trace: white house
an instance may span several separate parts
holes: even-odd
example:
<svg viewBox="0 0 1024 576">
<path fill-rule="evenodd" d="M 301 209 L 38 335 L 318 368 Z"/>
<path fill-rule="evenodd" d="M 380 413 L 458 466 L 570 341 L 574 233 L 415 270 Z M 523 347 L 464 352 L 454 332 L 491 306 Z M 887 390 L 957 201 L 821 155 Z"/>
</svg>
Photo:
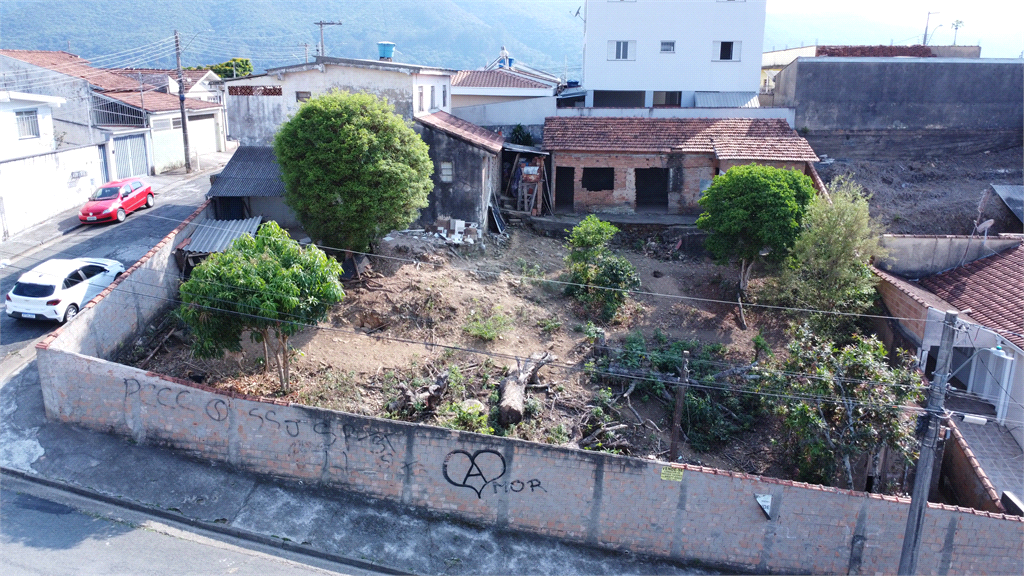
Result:
<svg viewBox="0 0 1024 576">
<path fill-rule="evenodd" d="M 760 75 L 766 4 L 764 0 L 587 0 L 585 7 L 583 86 L 586 90 L 586 107 L 644 108 L 663 107 L 734 107 L 740 92 L 756 100 Z"/>
<path fill-rule="evenodd" d="M 372 94 L 385 99 L 394 106 L 395 112 L 408 120 L 440 111 L 451 113 L 452 77 L 457 71 L 448 69 L 394 62 L 389 59 L 376 60 L 326 57 L 317 57 L 315 62 L 269 69 L 263 74 L 224 80 L 227 90 L 226 101 L 232 138 L 238 139 L 241 145 L 266 145 L 271 143 L 278 128 L 309 98 L 334 90 Z"/>
<path fill-rule="evenodd" d="M 0 91 L 0 161 L 53 151 L 56 147 L 54 134 L 51 108 L 60 106 L 66 102 L 64 98 L 52 96 L 46 96 L 8 91 Z"/>
<path fill-rule="evenodd" d="M 178 95 L 179 91 L 177 70 L 163 69 L 124 68 L 122 69 L 110 69 L 109 71 L 151 86 L 161 92 Z M 221 103 L 220 91 L 215 86 L 220 80 L 216 73 L 208 69 L 201 70 L 183 70 L 183 78 L 185 85 L 185 93 L 187 97 L 209 102 Z"/>
<path fill-rule="evenodd" d="M 481 70 L 460 70 L 452 79 L 452 109 L 528 99 L 555 96 L 562 80 L 556 76 L 529 67 L 516 61 L 503 47 L 498 58 Z"/>
</svg>

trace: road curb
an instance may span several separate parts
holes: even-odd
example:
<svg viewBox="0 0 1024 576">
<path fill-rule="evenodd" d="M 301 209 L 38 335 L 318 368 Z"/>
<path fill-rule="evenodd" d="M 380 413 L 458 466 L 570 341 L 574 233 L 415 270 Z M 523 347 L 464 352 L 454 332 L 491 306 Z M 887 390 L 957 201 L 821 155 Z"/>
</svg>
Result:
<svg viewBox="0 0 1024 576">
<path fill-rule="evenodd" d="M 82 497 L 177 523 L 287 551 L 365 570 L 396 575 L 405 575 L 410 573 L 379 564 L 371 563 L 321 551 L 311 547 L 241 530 L 227 525 L 208 522 L 192 518 L 176 513 L 97 492 L 90 489 L 31 474 L 4 466 L 0 466 L 0 477 L 5 475 L 50 488 L 72 493 Z"/>
</svg>

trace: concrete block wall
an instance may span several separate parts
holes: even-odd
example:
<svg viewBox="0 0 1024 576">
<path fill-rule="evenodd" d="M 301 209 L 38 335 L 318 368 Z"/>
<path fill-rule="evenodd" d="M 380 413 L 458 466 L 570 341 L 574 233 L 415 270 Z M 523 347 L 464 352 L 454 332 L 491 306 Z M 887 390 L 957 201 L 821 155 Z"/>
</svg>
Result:
<svg viewBox="0 0 1024 576">
<path fill-rule="evenodd" d="M 167 264 L 177 237 L 205 213 L 205 205 L 126 273 L 117 286 L 93 300 L 77 319 L 36 346 L 42 393 L 48 418 L 131 437 L 138 442 L 167 446 L 244 469 L 285 478 L 332 485 L 477 522 L 611 548 L 707 563 L 727 569 L 764 572 L 839 573 L 892 573 L 897 569 L 909 501 L 905 500 L 687 465 L 682 466 L 366 417 L 218 391 L 205 386 L 119 364 L 91 355 L 109 349 L 130 330 L 130 322 L 118 317 L 118 286 Z M 1024 558 L 1024 518 L 931 504 L 924 519 L 920 573 L 1017 573 Z M 135 303 L 141 328 L 161 311 L 139 295 Z M 767 519 L 755 501 L 755 494 L 772 495 L 771 517 Z"/>
</svg>

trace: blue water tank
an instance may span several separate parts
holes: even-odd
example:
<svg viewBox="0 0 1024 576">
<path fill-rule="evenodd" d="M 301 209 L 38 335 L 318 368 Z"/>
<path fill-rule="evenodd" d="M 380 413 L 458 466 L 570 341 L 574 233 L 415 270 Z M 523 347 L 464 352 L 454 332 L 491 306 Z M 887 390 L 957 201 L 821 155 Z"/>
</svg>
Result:
<svg viewBox="0 0 1024 576">
<path fill-rule="evenodd" d="M 393 58 L 394 51 L 395 47 L 395 43 L 391 42 L 382 41 L 377 43 L 378 46 L 379 56 L 382 59 L 386 58 L 389 59 Z"/>
<path fill-rule="evenodd" d="M 568 80 L 567 83 L 567 87 L 572 88 L 579 87 L 580 85 L 580 81 L 576 80 Z"/>
</svg>

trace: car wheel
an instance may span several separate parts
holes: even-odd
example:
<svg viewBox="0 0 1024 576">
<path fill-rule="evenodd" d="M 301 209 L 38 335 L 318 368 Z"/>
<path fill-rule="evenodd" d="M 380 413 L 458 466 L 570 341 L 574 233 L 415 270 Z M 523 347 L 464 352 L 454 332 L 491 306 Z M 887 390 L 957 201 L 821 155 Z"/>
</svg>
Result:
<svg viewBox="0 0 1024 576">
<path fill-rule="evenodd" d="M 77 314 L 79 310 L 77 306 L 72 304 L 67 307 L 64 315 L 63 322 L 66 323 L 73 319 Z"/>
<path fill-rule="evenodd" d="M 116 218 L 118 222 L 122 222 L 126 219 L 126 214 L 123 208 L 119 208 L 117 212 Z"/>
<path fill-rule="evenodd" d="M 146 203 L 145 204 L 146 208 L 150 208 L 154 205 L 155 201 L 154 197 L 152 194 L 148 194 L 146 199 Z"/>
</svg>

